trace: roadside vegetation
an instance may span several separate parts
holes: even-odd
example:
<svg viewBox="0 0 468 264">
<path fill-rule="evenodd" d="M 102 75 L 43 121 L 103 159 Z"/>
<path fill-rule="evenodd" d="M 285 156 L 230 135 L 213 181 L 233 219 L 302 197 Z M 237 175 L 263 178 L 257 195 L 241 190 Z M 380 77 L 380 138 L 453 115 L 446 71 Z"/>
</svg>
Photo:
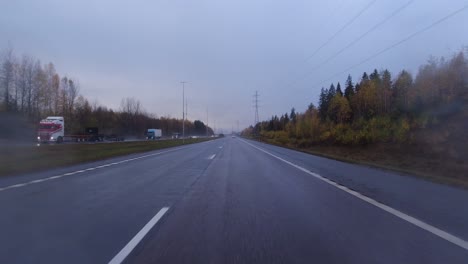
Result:
<svg viewBox="0 0 468 264">
<path fill-rule="evenodd" d="M 35 146 L 37 125 L 40 120 L 48 116 L 63 116 L 65 120 L 65 134 L 82 134 L 86 127 L 97 127 L 100 134 L 117 135 L 127 138 L 144 138 L 146 130 L 150 128 L 162 129 L 163 137 L 170 137 L 175 133 L 182 134 L 182 120 L 171 117 L 159 117 L 144 110 L 139 100 L 130 97 L 122 99 L 119 109 L 111 109 L 100 104 L 96 100 L 91 102 L 80 94 L 80 86 L 78 80 L 69 76 L 60 76 L 53 63 L 43 64 L 40 60 L 28 55 L 17 56 L 11 48 L 6 50 L 0 50 L 0 122 L 3 126 L 0 130 L 0 176 L 11 175 L 48 169 L 98 160 L 129 154 L 143 152 L 205 141 L 210 138 L 186 139 L 184 144 L 182 140 L 173 140 L 124 142 L 104 144 L 79 144 L 47 145 Z M 213 130 L 199 120 L 191 121 L 185 120 L 185 134 L 191 136 L 213 135 Z"/>
<path fill-rule="evenodd" d="M 182 139 L 172 140 L 150 141 L 121 142 L 111 143 L 83 144 L 57 144 L 36 146 L 32 145 L 26 146 L 5 146 L 0 149 L 0 176 L 7 176 L 30 172 L 34 172 L 77 164 L 105 159 L 123 155 L 145 152 L 184 145 L 203 142 L 214 138 L 198 138 L 196 139 L 186 139 L 184 142 Z"/>
<path fill-rule="evenodd" d="M 10 139 L 22 141 L 30 141 L 35 139 L 35 128 L 40 120 L 48 116 L 62 116 L 66 119 L 65 134 L 78 134 L 83 133 L 86 127 L 98 127 L 101 134 L 111 134 L 129 137 L 143 137 L 146 129 L 151 128 L 162 129 L 163 136 L 170 136 L 174 133 L 182 133 L 182 120 L 169 116 L 165 117 L 152 114 L 145 111 L 140 101 L 132 97 L 122 98 L 119 109 L 111 109 L 94 100 L 90 101 L 80 94 L 80 86 L 78 80 L 69 76 L 60 76 L 52 62 L 44 64 L 39 60 L 28 55 L 17 56 L 11 48 L 6 50 L 0 50 L 0 122 L 4 123 L 8 120 L 10 127 L 6 129 L 0 129 L 0 139 Z M 185 120 L 185 135 L 212 135 L 214 131 L 199 120 L 191 121 Z M 25 126 L 25 124 L 33 128 L 27 133 L 19 129 L 15 129 L 17 125 Z M 23 124 L 17 124 L 20 119 Z"/>
<path fill-rule="evenodd" d="M 355 83 L 350 75 L 342 86 L 339 82 L 321 90 L 318 107 L 311 103 L 305 112 L 297 113 L 294 108 L 288 113 L 273 117 L 243 131 L 243 136 L 255 138 L 270 143 L 297 149 L 338 159 L 364 163 L 408 172 L 440 181 L 461 184 L 468 184 L 468 164 L 465 159 L 468 155 L 468 63 L 465 51 L 460 51 L 448 59 L 430 58 L 428 62 L 420 67 L 416 76 L 404 69 L 394 76 L 387 70 L 374 70 L 369 74 L 364 72 Z"/>
</svg>

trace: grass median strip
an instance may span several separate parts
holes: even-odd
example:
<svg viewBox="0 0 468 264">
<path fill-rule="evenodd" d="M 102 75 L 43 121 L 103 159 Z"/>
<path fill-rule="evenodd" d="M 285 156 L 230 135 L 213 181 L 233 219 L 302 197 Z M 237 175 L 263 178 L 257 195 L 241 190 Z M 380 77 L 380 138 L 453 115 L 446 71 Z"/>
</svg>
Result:
<svg viewBox="0 0 468 264">
<path fill-rule="evenodd" d="M 23 173 L 38 171 L 55 168 L 87 162 L 96 161 L 119 156 L 156 150 L 184 145 L 203 142 L 211 139 L 198 138 L 200 139 L 186 139 L 185 142 L 178 140 L 144 141 L 89 144 L 61 144 L 34 146 L 32 143 L 31 146 L 5 146 L 0 148 L 0 176 L 13 175 L 17 175 Z"/>
</svg>

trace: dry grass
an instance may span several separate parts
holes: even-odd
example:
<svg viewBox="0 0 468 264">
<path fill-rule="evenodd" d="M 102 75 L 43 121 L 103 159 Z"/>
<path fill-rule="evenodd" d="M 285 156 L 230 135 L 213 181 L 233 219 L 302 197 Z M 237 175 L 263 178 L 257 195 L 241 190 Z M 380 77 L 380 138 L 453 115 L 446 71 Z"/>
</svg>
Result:
<svg viewBox="0 0 468 264">
<path fill-rule="evenodd" d="M 106 143 L 100 144 L 64 144 L 33 146 L 2 146 L 0 149 L 0 176 L 11 175 L 15 175 L 23 173 L 44 170 L 54 168 L 99 160 L 128 154 L 144 152 L 194 143 L 202 142 L 211 139 L 187 139 L 184 144 L 182 140 L 147 141 Z"/>
<path fill-rule="evenodd" d="M 268 143 L 293 149 L 307 153 L 337 160 L 365 165 L 400 172 L 440 183 L 468 188 L 468 163 L 457 160 L 441 154 L 432 152 L 423 147 L 414 145 L 378 144 L 367 146 L 355 147 L 333 146 L 317 146 L 306 148 L 298 148 L 294 146 L 277 144 L 273 142 L 266 142 Z"/>
</svg>

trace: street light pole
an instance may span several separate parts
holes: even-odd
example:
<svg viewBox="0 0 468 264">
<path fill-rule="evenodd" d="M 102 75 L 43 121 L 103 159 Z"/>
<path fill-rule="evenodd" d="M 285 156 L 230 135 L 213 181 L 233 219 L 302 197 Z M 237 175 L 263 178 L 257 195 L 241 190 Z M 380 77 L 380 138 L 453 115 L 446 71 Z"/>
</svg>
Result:
<svg viewBox="0 0 468 264">
<path fill-rule="evenodd" d="M 183 130 L 183 134 L 182 136 L 183 140 L 183 143 L 185 143 L 185 83 L 187 82 L 183 81 L 181 82 L 183 86 L 183 96 L 182 100 L 183 112 L 183 118 L 182 122 L 183 128 L 182 126 Z"/>
</svg>

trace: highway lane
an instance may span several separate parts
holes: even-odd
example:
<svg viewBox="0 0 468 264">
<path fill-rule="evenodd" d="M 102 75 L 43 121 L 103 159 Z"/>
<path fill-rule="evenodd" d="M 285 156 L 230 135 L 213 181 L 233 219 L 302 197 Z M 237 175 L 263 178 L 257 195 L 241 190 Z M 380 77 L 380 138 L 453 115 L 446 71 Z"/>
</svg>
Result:
<svg viewBox="0 0 468 264">
<path fill-rule="evenodd" d="M 468 251 L 397 217 L 311 176 L 237 139 L 231 139 L 199 180 L 181 200 L 174 206 L 164 222 L 146 237 L 128 259 L 128 263 L 347 263 L 468 263 Z M 314 162 L 314 158 L 305 154 L 279 148 L 275 151 L 293 160 L 296 155 Z M 252 142 L 247 142 L 256 146 L 267 147 L 271 150 L 277 148 Z M 457 207 L 464 212 L 465 222 L 467 218 L 467 208 Z M 348 167 L 342 174 L 351 173 Z M 374 174 L 382 171 L 370 169 Z M 357 165 L 356 169 L 367 169 Z M 338 164 L 330 164 L 339 169 Z M 439 213 L 435 207 L 433 214 Z M 466 198 L 467 192 L 461 191 Z"/>
<path fill-rule="evenodd" d="M 208 158 L 217 151 L 222 143 L 216 140 L 208 142 L 153 152 L 162 154 L 121 163 L 120 162 L 148 154 L 137 154 L 105 161 L 64 168 L 51 171 L 17 177 L 8 177 L 0 179 L 0 187 L 32 182 L 55 175 L 76 171 L 84 172 L 60 178 L 0 191 L 0 263 L 106 263 L 164 206 L 176 203 L 183 193 L 187 191 L 211 162 Z M 117 164 L 88 171 L 83 170 L 113 163 Z"/>
<path fill-rule="evenodd" d="M 385 171 L 321 158 L 282 148 L 236 138 L 227 138 L 171 150 L 157 155 L 119 163 L 142 155 L 142 154 L 68 168 L 69 171 L 98 167 L 106 163 L 118 163 L 113 165 L 43 182 L 0 191 L 0 234 L 0 263 L 106 263 L 115 257 L 140 230 L 163 208 L 169 208 L 149 230 L 148 234 L 128 253 L 125 263 L 468 263 L 468 250 L 462 247 L 467 237 L 468 210 L 462 204 L 468 200 L 468 191 L 440 185 Z M 461 246 L 436 235 L 311 175 L 316 173 L 349 187 L 364 195 L 462 239 Z M 67 169 L 12 178 L 0 179 L 0 188 L 65 173 Z M 287 162 L 305 169 L 301 170 Z"/>
<path fill-rule="evenodd" d="M 412 176 L 374 168 L 332 160 L 262 143 L 255 143 L 255 145 L 311 171 L 319 174 L 356 191 L 417 218 L 423 219 L 429 223 L 459 236 L 468 242 L 468 208 L 461 207 L 461 201 L 468 201 L 468 194 L 467 190 L 462 189 L 423 180 Z"/>
</svg>

